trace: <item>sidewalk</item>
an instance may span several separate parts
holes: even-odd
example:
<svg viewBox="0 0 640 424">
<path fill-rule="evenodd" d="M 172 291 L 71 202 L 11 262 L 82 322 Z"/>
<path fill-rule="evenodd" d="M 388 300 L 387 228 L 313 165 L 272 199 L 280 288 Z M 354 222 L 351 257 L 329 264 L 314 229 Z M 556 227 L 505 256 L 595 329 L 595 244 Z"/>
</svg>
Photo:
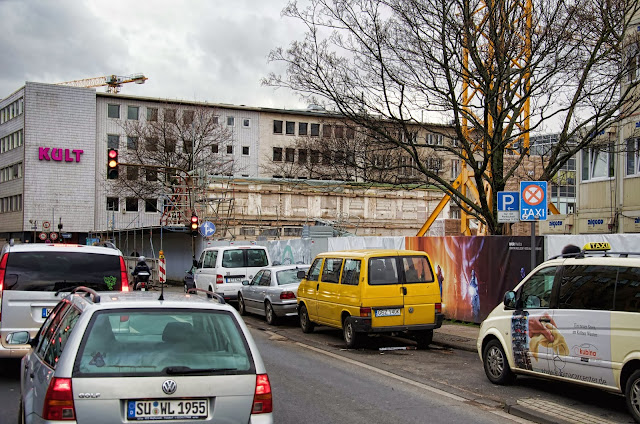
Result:
<svg viewBox="0 0 640 424">
<path fill-rule="evenodd" d="M 445 321 L 441 328 L 434 330 L 433 344 L 441 346 L 473 352 L 477 352 L 476 342 L 479 332 L 479 325 L 459 324 Z"/>
</svg>

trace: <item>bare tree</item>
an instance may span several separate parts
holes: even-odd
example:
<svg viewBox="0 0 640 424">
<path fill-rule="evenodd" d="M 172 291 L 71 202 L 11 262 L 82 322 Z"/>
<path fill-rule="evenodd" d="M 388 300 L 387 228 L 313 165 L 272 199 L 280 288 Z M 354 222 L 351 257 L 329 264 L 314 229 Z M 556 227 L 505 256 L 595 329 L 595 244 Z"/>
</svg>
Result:
<svg viewBox="0 0 640 424">
<path fill-rule="evenodd" d="M 227 147 L 232 145 L 232 133 L 218 123 L 218 113 L 214 107 L 168 104 L 160 110 L 151 108 L 146 120 L 127 120 L 122 125 L 126 135 L 126 148 L 121 150 L 120 158 L 123 168 L 115 186 L 116 190 L 145 199 L 165 196 L 175 199 L 173 207 L 177 207 L 182 215 L 187 215 L 196 208 L 198 191 L 206 187 L 209 175 L 230 175 L 233 170 L 233 161 L 226 155 Z"/>
<path fill-rule="evenodd" d="M 286 76 L 271 74 L 262 82 L 266 85 L 288 87 L 315 103 L 323 103 L 391 151 L 397 149 L 410 157 L 425 183 L 432 183 L 458 200 L 494 234 L 502 232 L 502 225 L 497 223 L 496 197 L 529 153 L 527 147 L 529 132 L 559 132 L 558 143 L 546 154 L 541 179 L 548 180 L 576 153 L 594 141 L 597 135 L 638 109 L 637 71 L 628 59 L 636 60 L 638 40 L 631 21 L 638 11 L 639 3 L 620 0 L 415 0 L 310 0 L 310 6 L 302 9 L 293 1 L 283 11 L 283 15 L 302 21 L 308 29 L 304 40 L 292 42 L 288 49 L 279 48 L 271 52 L 269 60 L 286 63 Z M 473 173 L 476 187 L 489 186 L 490 190 L 478 190 L 478 200 L 464 195 L 449 180 L 425 164 L 422 149 L 425 140 L 411 136 L 415 127 L 423 127 L 423 112 L 451 126 L 459 143 L 438 147 L 439 151 L 459 157 Z M 505 161 L 505 155 L 512 155 L 516 160 Z"/>
</svg>

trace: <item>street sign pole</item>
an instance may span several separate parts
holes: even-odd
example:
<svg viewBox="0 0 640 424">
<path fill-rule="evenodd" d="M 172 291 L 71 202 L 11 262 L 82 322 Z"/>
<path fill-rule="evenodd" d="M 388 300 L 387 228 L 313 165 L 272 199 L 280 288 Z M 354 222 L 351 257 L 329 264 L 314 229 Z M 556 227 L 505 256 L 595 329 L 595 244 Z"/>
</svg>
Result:
<svg viewBox="0 0 640 424">
<path fill-rule="evenodd" d="M 536 254 L 535 247 L 536 249 L 535 243 L 536 245 L 535 235 L 536 223 L 535 221 L 531 221 L 531 238 L 530 242 L 531 248 L 531 271 L 535 268 L 536 264 Z"/>
<path fill-rule="evenodd" d="M 547 201 L 548 197 L 546 181 L 527 181 L 529 182 L 520 181 L 520 221 L 531 221 L 531 239 L 530 243 L 531 253 L 531 271 L 536 267 L 536 250 L 535 227 L 535 221 L 547 220 Z"/>
</svg>

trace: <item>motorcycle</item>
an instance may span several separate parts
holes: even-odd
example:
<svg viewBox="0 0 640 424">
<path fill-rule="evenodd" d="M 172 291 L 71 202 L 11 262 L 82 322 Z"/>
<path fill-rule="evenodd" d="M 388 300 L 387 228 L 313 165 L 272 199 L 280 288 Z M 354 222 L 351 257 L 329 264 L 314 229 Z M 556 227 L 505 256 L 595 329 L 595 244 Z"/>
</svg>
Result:
<svg viewBox="0 0 640 424">
<path fill-rule="evenodd" d="M 150 274 L 149 272 L 144 271 L 140 271 L 134 277 L 134 290 L 146 291 L 149 290 L 150 286 L 149 282 Z"/>
</svg>

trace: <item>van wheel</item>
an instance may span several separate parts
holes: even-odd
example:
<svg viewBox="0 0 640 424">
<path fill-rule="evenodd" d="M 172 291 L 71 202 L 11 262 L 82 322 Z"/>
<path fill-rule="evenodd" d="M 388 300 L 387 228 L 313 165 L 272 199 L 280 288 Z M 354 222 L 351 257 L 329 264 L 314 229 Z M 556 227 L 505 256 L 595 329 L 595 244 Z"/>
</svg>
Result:
<svg viewBox="0 0 640 424">
<path fill-rule="evenodd" d="M 266 322 L 270 325 L 277 325 L 277 317 L 270 302 L 268 301 L 266 302 L 265 303 L 265 314 Z"/>
<path fill-rule="evenodd" d="M 207 297 L 211 299 L 212 298 L 214 297 L 211 294 L 207 293 Z M 209 287 L 208 291 L 212 292 L 214 291 L 212 287 Z"/>
<path fill-rule="evenodd" d="M 505 353 L 499 341 L 494 339 L 489 342 L 486 346 L 483 353 L 483 363 L 485 372 L 489 380 L 494 384 L 503 385 L 511 383 L 515 379 L 515 375 L 511 370 Z"/>
<path fill-rule="evenodd" d="M 356 348 L 359 344 L 360 339 L 361 335 L 355 331 L 352 317 L 346 317 L 343 323 L 343 334 L 344 340 L 348 348 Z"/>
<path fill-rule="evenodd" d="M 309 333 L 313 332 L 315 325 L 315 324 L 311 322 L 308 313 L 306 306 L 303 304 L 300 308 L 299 312 L 299 316 L 300 326 L 304 334 L 305 333 Z"/>
<path fill-rule="evenodd" d="M 424 330 L 426 331 L 421 331 L 416 334 L 416 338 L 417 344 L 418 349 L 428 349 L 433 340 L 433 330 Z"/>
<path fill-rule="evenodd" d="M 239 294 L 238 297 L 238 308 L 240 315 L 244 316 L 247 314 L 246 309 L 245 303 L 242 294 Z"/>
<path fill-rule="evenodd" d="M 636 422 L 640 422 L 640 370 L 636 370 L 629 378 L 626 385 L 625 395 L 628 408 L 630 413 Z"/>
</svg>

